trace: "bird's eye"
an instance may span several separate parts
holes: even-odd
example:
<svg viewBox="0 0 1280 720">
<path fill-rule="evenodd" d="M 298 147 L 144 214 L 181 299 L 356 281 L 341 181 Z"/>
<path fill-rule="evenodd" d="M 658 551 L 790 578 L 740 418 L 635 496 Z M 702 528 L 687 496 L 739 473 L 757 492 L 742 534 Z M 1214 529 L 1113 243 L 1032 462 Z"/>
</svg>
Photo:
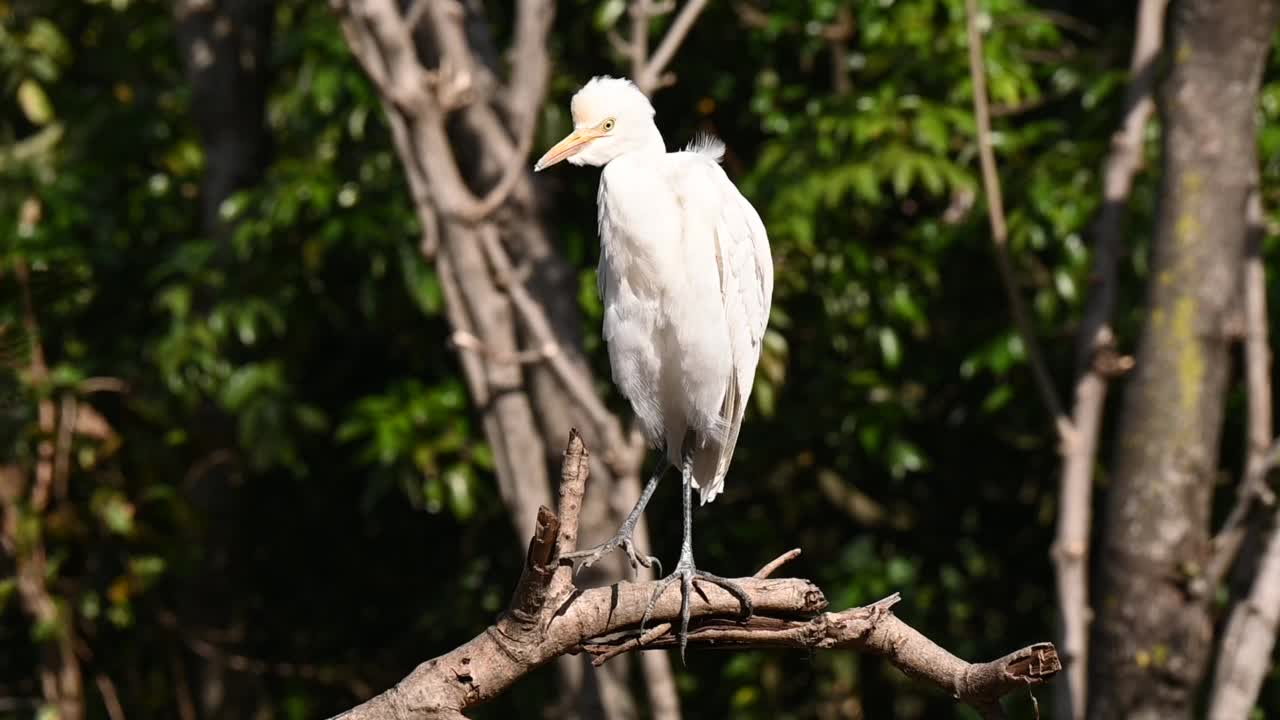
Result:
<svg viewBox="0 0 1280 720">
<path fill-rule="evenodd" d="M 601 126 L 604 131 L 607 132 L 611 131 L 615 125 L 615 119 L 609 118 L 604 121 Z"/>
</svg>

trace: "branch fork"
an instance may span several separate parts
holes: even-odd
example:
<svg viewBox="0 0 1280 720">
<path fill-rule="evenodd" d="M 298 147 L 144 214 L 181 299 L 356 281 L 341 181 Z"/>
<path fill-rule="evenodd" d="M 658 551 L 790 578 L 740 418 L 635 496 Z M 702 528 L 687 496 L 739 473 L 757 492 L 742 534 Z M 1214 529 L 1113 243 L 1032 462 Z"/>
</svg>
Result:
<svg viewBox="0 0 1280 720">
<path fill-rule="evenodd" d="M 354 720 L 462 717 L 462 712 L 496 697 L 529 672 L 561 655 L 587 652 L 597 667 L 623 653 L 674 646 L 678 641 L 670 632 L 681 603 L 675 592 L 660 597 L 651 615 L 658 624 L 643 632 L 638 628 L 655 582 L 620 582 L 612 586 L 582 590 L 573 586 L 573 567 L 559 558 L 577 547 L 578 521 L 590 462 L 582 437 L 573 430 L 563 459 L 558 514 L 541 507 L 522 573 L 507 611 L 489 628 L 464 645 L 422 664 L 399 684 L 337 718 Z M 691 615 L 697 620 L 688 636 L 690 645 L 717 648 L 786 648 L 860 651 L 885 657 L 909 676 L 935 684 L 988 717 L 1004 717 L 999 701 L 1005 696 L 1047 682 L 1062 669 L 1053 644 L 1039 642 L 987 663 L 969 663 L 951 654 L 898 618 L 892 609 L 901 599 L 897 593 L 866 606 L 829 613 L 824 593 L 809 580 L 771 577 L 781 566 L 800 555 L 793 549 L 766 564 L 754 576 L 736 580 L 752 599 L 756 614 L 747 621 L 738 621 L 739 601 L 719 587 L 701 584 L 691 601 Z"/>
</svg>

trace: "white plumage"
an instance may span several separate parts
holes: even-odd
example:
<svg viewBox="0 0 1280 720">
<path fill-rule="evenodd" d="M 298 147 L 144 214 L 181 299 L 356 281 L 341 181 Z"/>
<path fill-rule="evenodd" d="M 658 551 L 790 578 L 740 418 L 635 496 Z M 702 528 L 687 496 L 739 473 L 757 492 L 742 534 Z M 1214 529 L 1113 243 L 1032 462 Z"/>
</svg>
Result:
<svg viewBox="0 0 1280 720">
<path fill-rule="evenodd" d="M 545 154 L 535 167 L 537 171 L 566 159 L 573 164 L 603 166 L 597 199 L 601 248 L 598 278 L 604 309 L 603 329 L 615 384 L 629 400 L 650 443 L 664 449 L 668 461 L 683 472 L 685 484 L 685 535 L 679 565 L 651 597 L 650 610 L 665 587 L 676 579 L 683 580 L 681 650 L 687 633 L 689 588 L 694 577 L 723 586 L 739 598 L 748 616 L 751 602 L 735 583 L 695 569 L 692 556 L 689 487 L 697 487 L 704 505 L 722 491 L 752 387 L 772 298 L 773 271 L 766 231 L 758 214 L 720 168 L 724 144 L 708 136 L 697 138 L 684 151 L 669 153 L 654 121 L 652 104 L 629 80 L 597 76 L 589 82 L 571 100 L 574 131 Z M 649 565 L 653 558 L 637 558 L 631 543 L 632 529 L 667 466 L 663 462 L 615 538 L 593 549 L 567 555 L 590 565 L 613 548 L 624 548 L 633 564 Z"/>
<path fill-rule="evenodd" d="M 598 283 L 604 307 L 604 329 L 615 384 L 630 402 L 650 443 L 664 448 L 673 465 L 681 467 L 687 430 L 694 431 L 693 478 L 705 504 L 722 490 L 754 378 L 772 295 L 772 263 L 765 229 L 759 215 L 718 166 L 725 146 L 710 136 L 699 137 L 682 152 L 669 153 L 652 119 L 654 112 L 647 98 L 628 80 L 600 77 L 588 82 L 572 99 L 575 132 L 547 155 L 558 162 L 557 148 L 587 136 L 565 156 L 573 164 L 604 165 L 598 193 L 598 218 L 601 247 Z"/>
</svg>

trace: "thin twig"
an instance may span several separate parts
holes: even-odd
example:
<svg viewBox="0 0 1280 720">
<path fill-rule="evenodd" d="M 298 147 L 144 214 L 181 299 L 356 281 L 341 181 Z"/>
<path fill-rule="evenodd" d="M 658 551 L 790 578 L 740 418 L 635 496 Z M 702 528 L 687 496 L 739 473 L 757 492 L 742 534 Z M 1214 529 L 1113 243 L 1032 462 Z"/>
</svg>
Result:
<svg viewBox="0 0 1280 720">
<path fill-rule="evenodd" d="M 650 22 L 655 13 L 651 7 L 651 0 L 632 0 L 629 6 L 629 13 L 631 20 L 631 37 L 628 47 L 628 55 L 631 67 L 631 73 L 634 80 L 639 84 L 648 61 L 648 37 Z M 641 91 L 645 90 L 644 86 L 640 86 Z"/>
<path fill-rule="evenodd" d="M 977 23 L 977 0 L 966 0 L 967 27 L 970 72 L 973 86 L 973 103 L 977 127 L 979 152 L 984 191 L 987 195 L 990 225 L 997 266 L 1015 324 L 1025 350 L 1041 399 L 1053 420 L 1060 444 L 1064 447 L 1070 447 L 1074 435 L 1071 422 L 1064 412 L 1037 341 L 1033 325 L 1017 285 L 1007 246 L 1008 242 L 1007 224 L 993 146 L 981 35 Z"/>
<path fill-rule="evenodd" d="M 175 633 L 191 652 L 218 665 L 239 673 L 303 680 L 323 685 L 346 688 L 354 697 L 366 697 L 370 691 L 369 685 L 347 668 L 319 665 L 305 662 L 270 660 L 250 656 L 227 649 L 181 626 L 176 615 L 168 611 L 162 611 L 157 617 L 162 625 Z"/>
<path fill-rule="evenodd" d="M 1198 589 L 1206 597 L 1212 596 L 1234 562 L 1247 534 L 1250 519 L 1258 505 L 1273 506 L 1276 498 L 1265 480 L 1280 449 L 1280 439 L 1274 438 L 1272 415 L 1271 354 L 1269 349 L 1265 267 L 1261 248 L 1265 219 L 1256 180 L 1248 201 L 1249 237 L 1244 269 L 1243 296 L 1245 377 L 1247 390 L 1247 434 L 1244 452 L 1244 472 L 1238 488 L 1236 501 L 1222 528 L 1213 539 L 1213 551 Z"/>
<path fill-rule="evenodd" d="M 593 666 L 599 667 L 615 657 L 643 647 L 649 644 L 666 633 L 672 628 L 672 623 L 664 622 L 651 628 L 634 638 L 601 653 L 593 658 L 592 662 Z"/>
<path fill-rule="evenodd" d="M 540 343 L 554 342 L 554 333 L 541 305 L 532 298 L 522 284 L 514 276 L 509 258 L 496 235 L 488 234 L 483 237 L 483 248 L 499 282 L 505 289 L 522 322 L 532 337 Z M 617 419 L 604 405 L 585 377 L 571 366 L 568 359 L 561 352 L 547 358 L 548 363 L 575 401 L 588 415 L 595 426 L 604 429 L 607 435 L 605 440 L 609 452 L 618 452 L 627 447 Z"/>
<path fill-rule="evenodd" d="M 29 342 L 29 375 L 31 384 L 42 394 L 38 402 L 38 427 L 43 437 L 37 445 L 36 479 L 31 491 L 31 506 L 38 513 L 43 512 L 48 505 L 54 477 L 54 444 L 52 438 L 56 424 L 56 411 L 52 399 L 43 393 L 48 392 L 49 372 L 43 348 L 40 328 L 30 288 L 30 275 L 26 262 L 19 257 L 14 263 L 14 272 L 21 294 L 23 327 Z"/>
<path fill-rule="evenodd" d="M 553 342 L 534 349 L 523 350 L 512 353 L 505 353 L 494 351 L 486 345 L 477 336 L 462 330 L 456 330 L 450 335 L 449 342 L 455 348 L 479 353 L 493 362 L 514 365 L 534 364 L 547 360 L 560 352 L 559 345 Z"/>
<path fill-rule="evenodd" d="M 71 393 L 64 393 L 61 400 L 59 417 L 57 429 L 55 451 L 53 461 L 53 483 L 54 493 L 59 499 L 63 499 L 67 496 L 71 464 L 70 460 L 74 432 L 77 424 L 78 412 L 78 403 L 76 397 Z"/>
<path fill-rule="evenodd" d="M 1253 517 L 1258 524 L 1270 523 L 1271 527 L 1259 535 L 1269 535 L 1247 597 L 1233 606 L 1221 642 L 1221 650 L 1214 676 L 1209 715 L 1212 720 L 1234 720 L 1245 717 L 1255 704 L 1273 651 L 1280 614 L 1280 531 L 1274 513 L 1254 513 L 1259 505 L 1275 505 L 1275 497 L 1265 481 L 1280 454 L 1280 439 L 1273 439 L 1271 365 L 1271 354 L 1268 343 L 1266 274 L 1262 250 L 1265 217 L 1256 178 L 1247 205 L 1249 228 L 1244 269 L 1243 302 L 1245 328 L 1244 352 L 1248 408 L 1244 475 L 1240 483 L 1237 500 L 1223 528 L 1214 539 L 1213 551 L 1200 590 L 1210 599 L 1238 555 Z"/>
<path fill-rule="evenodd" d="M 1115 372 L 1132 368 L 1133 360 L 1116 352 L 1114 333 L 1110 326 L 1117 294 L 1117 268 L 1127 207 L 1134 181 L 1142 165 L 1143 138 L 1154 109 L 1155 64 L 1163 41 L 1163 19 L 1167 0 L 1142 0 L 1139 7 L 1124 119 L 1114 137 L 1104 170 L 1104 205 L 1095 226 L 1092 273 L 1088 300 L 1077 339 L 1077 366 L 1073 397 L 1072 422 L 1076 441 L 1064 449 L 1055 537 L 1051 553 L 1054 566 L 1065 674 L 1055 689 L 1056 716 L 1069 720 L 1083 720 L 1085 712 L 1091 612 L 1088 567 L 1094 472 L 1109 379 Z"/>
<path fill-rule="evenodd" d="M 106 675 L 102 673 L 97 673 L 94 679 L 101 695 L 110 720 L 127 720 L 124 709 L 120 701 L 118 692 L 112 680 Z"/>
<path fill-rule="evenodd" d="M 688 0 L 677 15 L 668 31 L 646 64 L 643 73 L 635 80 L 638 87 L 649 95 L 659 87 L 666 67 L 692 27 L 698 16 L 707 4 L 707 0 Z"/>
<path fill-rule="evenodd" d="M 768 563 L 755 573 L 754 577 L 760 579 L 768 578 L 777 570 L 782 566 L 800 556 L 802 552 L 800 548 L 794 548 L 781 555 Z"/>
<path fill-rule="evenodd" d="M 175 702 L 177 706 L 179 720 L 199 720 L 195 707 L 195 703 L 188 678 L 186 668 L 183 659 L 177 646 L 171 644 L 169 653 L 170 665 L 174 680 L 174 686 Z"/>
</svg>

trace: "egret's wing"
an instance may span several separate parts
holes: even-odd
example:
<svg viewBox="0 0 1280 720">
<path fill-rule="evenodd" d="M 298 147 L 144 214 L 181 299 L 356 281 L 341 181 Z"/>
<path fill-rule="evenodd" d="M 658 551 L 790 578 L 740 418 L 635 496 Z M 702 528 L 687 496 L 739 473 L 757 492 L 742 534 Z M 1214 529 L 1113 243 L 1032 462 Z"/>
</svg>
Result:
<svg viewBox="0 0 1280 720">
<path fill-rule="evenodd" d="M 608 217 L 607 185 L 604 176 L 602 175 L 597 192 L 597 223 L 598 231 L 602 238 L 608 233 L 612 233 L 613 229 Z M 600 257 L 597 272 L 597 283 L 598 297 L 604 305 L 610 301 L 610 290 L 607 276 L 609 244 L 602 239 Z"/>
<path fill-rule="evenodd" d="M 727 430 L 723 441 L 699 450 L 695 459 L 695 477 L 713 479 L 700 485 L 702 503 L 710 502 L 721 490 L 733 455 L 759 359 L 773 291 L 773 266 L 766 232 L 759 215 L 728 178 L 718 164 L 724 146 L 715 139 L 699 138 L 685 152 L 676 154 L 680 168 L 677 181 L 689 190 L 682 195 L 700 199 L 695 206 L 686 205 L 685 213 L 705 213 L 704 217 L 715 229 L 713 238 L 732 357 L 732 374 L 721 410 Z"/>
</svg>

